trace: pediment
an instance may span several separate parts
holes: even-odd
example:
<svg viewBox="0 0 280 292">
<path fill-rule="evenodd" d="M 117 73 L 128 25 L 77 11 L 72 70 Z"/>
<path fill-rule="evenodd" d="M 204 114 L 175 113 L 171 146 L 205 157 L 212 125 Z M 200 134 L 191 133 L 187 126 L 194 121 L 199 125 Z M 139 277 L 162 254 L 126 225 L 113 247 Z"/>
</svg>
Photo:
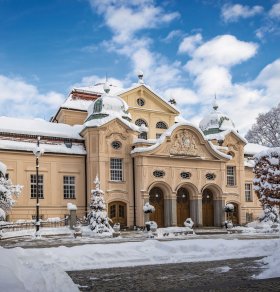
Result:
<svg viewBox="0 0 280 292">
<path fill-rule="evenodd" d="M 180 126 L 172 132 L 171 136 L 166 136 L 165 138 L 158 147 L 155 147 L 150 151 L 146 154 L 158 156 L 176 157 L 184 159 L 190 159 L 215 160 L 225 160 L 225 157 L 224 157 L 211 147 L 210 143 L 206 140 L 199 130 L 194 127 L 190 126 Z"/>
<path fill-rule="evenodd" d="M 120 94 L 121 97 L 124 98 L 129 106 L 133 106 L 130 102 L 131 98 L 129 97 L 135 95 L 135 96 L 139 96 L 141 95 L 146 101 L 147 99 L 147 105 L 146 105 L 148 109 L 152 109 L 155 111 L 161 111 L 169 114 L 173 114 L 178 115 L 179 113 L 177 110 L 166 101 L 146 86 L 145 85 L 141 85 Z"/>
</svg>

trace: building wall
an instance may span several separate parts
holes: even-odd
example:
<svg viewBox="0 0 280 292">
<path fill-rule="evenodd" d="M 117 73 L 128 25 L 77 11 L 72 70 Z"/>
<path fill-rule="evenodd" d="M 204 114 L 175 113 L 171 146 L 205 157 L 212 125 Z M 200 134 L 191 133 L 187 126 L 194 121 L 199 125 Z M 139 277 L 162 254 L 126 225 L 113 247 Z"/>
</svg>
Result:
<svg viewBox="0 0 280 292">
<path fill-rule="evenodd" d="M 44 185 L 44 198 L 40 200 L 40 213 L 44 219 L 48 218 L 57 217 L 64 218 L 64 215 L 68 214 L 67 203 L 70 202 L 77 205 L 80 211 L 85 209 L 85 159 L 83 156 L 73 155 L 62 155 L 44 154 L 39 160 L 39 174 L 43 175 Z M 20 219 L 32 219 L 36 211 L 36 199 L 31 198 L 30 174 L 36 174 L 36 164 L 35 157 L 33 154 L 25 152 L 1 151 L 0 154 L 0 160 L 7 165 L 7 171 L 13 184 L 19 184 L 24 186 L 22 193 L 18 199 L 9 216 L 9 219 L 13 221 Z M 76 199 L 64 199 L 63 186 L 63 175 L 70 176 L 74 176 L 76 181 Z"/>
</svg>

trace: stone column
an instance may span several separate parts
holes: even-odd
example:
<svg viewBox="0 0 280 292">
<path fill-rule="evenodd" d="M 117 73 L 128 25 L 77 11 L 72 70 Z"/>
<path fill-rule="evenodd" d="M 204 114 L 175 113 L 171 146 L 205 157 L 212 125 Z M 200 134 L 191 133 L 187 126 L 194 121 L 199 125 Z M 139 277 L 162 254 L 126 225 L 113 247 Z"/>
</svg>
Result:
<svg viewBox="0 0 280 292">
<path fill-rule="evenodd" d="M 190 200 L 190 215 L 194 223 L 194 227 L 195 226 L 199 227 L 203 225 L 202 218 L 202 198 L 195 198 L 197 199 Z"/>
<path fill-rule="evenodd" d="M 224 222 L 225 218 L 224 205 L 225 207 L 225 200 L 221 199 L 217 200 L 214 200 L 214 226 L 219 227 L 221 227 L 223 222 Z"/>
<path fill-rule="evenodd" d="M 174 198 L 174 195 L 171 199 L 171 226 L 177 226 L 177 202 L 176 193 Z"/>
<path fill-rule="evenodd" d="M 168 198 L 164 198 L 164 226 L 166 227 L 171 226 L 172 209 L 172 204 L 171 200 L 173 199 Z"/>
</svg>

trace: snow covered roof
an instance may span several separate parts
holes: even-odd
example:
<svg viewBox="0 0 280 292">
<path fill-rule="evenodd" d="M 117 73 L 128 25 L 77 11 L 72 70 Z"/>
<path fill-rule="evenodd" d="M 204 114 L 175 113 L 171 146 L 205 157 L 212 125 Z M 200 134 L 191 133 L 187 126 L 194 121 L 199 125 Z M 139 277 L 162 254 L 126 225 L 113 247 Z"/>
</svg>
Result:
<svg viewBox="0 0 280 292">
<path fill-rule="evenodd" d="M 77 87 L 73 88 L 72 92 L 82 92 L 91 94 L 102 95 L 104 92 L 104 83 L 98 83 L 92 86 L 82 87 Z M 110 89 L 110 93 L 113 95 L 118 95 L 120 91 L 123 91 L 124 89 L 120 87 L 116 86 L 112 84 L 109 84 Z"/>
<path fill-rule="evenodd" d="M 86 128 L 93 127 L 100 127 L 114 120 L 115 119 L 117 119 L 123 123 L 131 129 L 140 133 L 141 131 L 140 127 L 132 123 L 118 115 L 112 115 L 111 113 L 111 115 L 101 118 L 97 119 L 93 119 L 86 122 L 82 125 L 82 129 L 80 132 Z"/>
<path fill-rule="evenodd" d="M 70 95 L 61 106 L 61 108 L 74 109 L 76 110 L 87 111 L 88 108 L 93 101 L 92 100 L 88 100 L 76 98 L 73 97 L 71 93 Z"/>
<path fill-rule="evenodd" d="M 181 123 L 177 123 L 172 126 L 161 135 L 159 139 L 157 139 L 156 143 L 150 146 L 146 147 L 140 147 L 136 148 L 131 151 L 131 154 L 136 153 L 141 153 L 151 151 L 157 148 L 158 147 L 165 141 L 166 137 L 170 137 L 172 134 L 174 130 L 181 126 L 190 126 L 195 128 L 203 137 L 214 151 L 215 152 L 219 155 L 227 159 L 231 159 L 231 156 L 226 154 L 225 154 L 217 149 L 211 142 L 208 142 L 202 131 L 193 124 L 189 122 L 179 122 Z"/>
<path fill-rule="evenodd" d="M 86 155 L 86 151 L 83 144 L 79 144 L 75 143 L 72 144 L 71 148 L 69 148 L 62 142 L 58 142 L 54 144 L 47 144 L 42 142 L 40 143 L 40 147 L 44 152 L 45 153 L 52 153 L 69 154 Z M 33 151 L 36 147 L 36 143 L 20 141 L 0 139 L 0 149 L 7 150 L 24 151 L 33 152 Z"/>
<path fill-rule="evenodd" d="M 262 145 L 251 143 L 247 143 L 244 148 L 244 154 L 247 155 L 253 156 L 258 153 L 264 150 L 270 149 L 267 147 Z"/>
<path fill-rule="evenodd" d="M 104 89 L 105 93 L 102 94 L 98 99 L 93 102 L 92 103 L 88 109 L 88 115 L 86 121 L 88 121 L 92 119 L 99 119 L 100 117 L 113 116 L 118 116 L 122 118 L 126 119 L 131 122 L 131 116 L 129 112 L 128 111 L 128 106 L 126 102 L 121 98 L 119 96 L 113 95 L 110 94 L 110 87 L 108 83 L 104 83 Z"/>
<path fill-rule="evenodd" d="M 244 161 L 244 166 L 247 167 L 253 168 L 255 165 L 255 163 L 253 159 L 251 159 L 245 158 Z"/>
<path fill-rule="evenodd" d="M 225 140 L 225 138 L 228 134 L 233 133 L 241 140 L 246 144 L 248 143 L 246 139 L 242 136 L 234 129 L 227 129 L 229 130 L 222 131 L 218 133 L 213 134 L 209 134 L 205 135 L 206 139 L 209 140 L 217 140 L 217 141 L 221 140 Z"/>
<path fill-rule="evenodd" d="M 208 134 L 214 133 L 218 133 L 225 130 L 233 129 L 236 127 L 235 126 L 232 120 L 226 115 L 220 111 L 218 110 L 218 106 L 216 100 L 215 100 L 213 104 L 213 110 L 207 115 L 203 118 L 199 124 L 200 129 L 205 133 Z"/>
<path fill-rule="evenodd" d="M 0 119 L 0 132 L 5 133 L 22 134 L 40 136 L 56 137 L 63 138 L 74 139 L 78 139 L 82 140 L 82 138 L 79 134 L 82 128 L 81 124 L 72 126 L 66 124 L 58 123 L 54 123 L 48 122 L 42 119 L 25 119 L 6 117 L 2 116 Z"/>
</svg>

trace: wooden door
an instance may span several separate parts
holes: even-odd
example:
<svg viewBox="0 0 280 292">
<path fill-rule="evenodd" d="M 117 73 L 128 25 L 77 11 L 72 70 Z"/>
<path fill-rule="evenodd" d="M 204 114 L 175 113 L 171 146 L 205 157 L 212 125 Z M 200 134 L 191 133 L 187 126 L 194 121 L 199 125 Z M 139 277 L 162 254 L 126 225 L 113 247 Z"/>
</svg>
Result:
<svg viewBox="0 0 280 292">
<path fill-rule="evenodd" d="M 188 191 L 184 188 L 180 188 L 177 193 L 177 226 L 184 226 L 184 223 L 186 219 L 190 217 L 190 206 L 189 195 Z"/>
<path fill-rule="evenodd" d="M 158 227 L 164 227 L 164 198 L 163 193 L 161 189 L 157 187 L 154 187 L 150 192 L 149 199 L 149 203 L 155 207 L 155 212 L 150 214 L 149 219 L 150 217 L 150 221 L 154 221 L 157 223 Z"/>
<path fill-rule="evenodd" d="M 203 226 L 214 226 L 214 208 L 213 195 L 211 191 L 207 189 L 203 192 L 202 200 L 202 204 L 203 220 Z"/>
<path fill-rule="evenodd" d="M 122 202 L 118 201 L 114 202 L 109 203 L 109 217 L 113 222 L 113 224 L 118 223 L 120 223 L 121 227 L 122 228 L 127 226 L 127 215 L 126 204 Z"/>
</svg>

